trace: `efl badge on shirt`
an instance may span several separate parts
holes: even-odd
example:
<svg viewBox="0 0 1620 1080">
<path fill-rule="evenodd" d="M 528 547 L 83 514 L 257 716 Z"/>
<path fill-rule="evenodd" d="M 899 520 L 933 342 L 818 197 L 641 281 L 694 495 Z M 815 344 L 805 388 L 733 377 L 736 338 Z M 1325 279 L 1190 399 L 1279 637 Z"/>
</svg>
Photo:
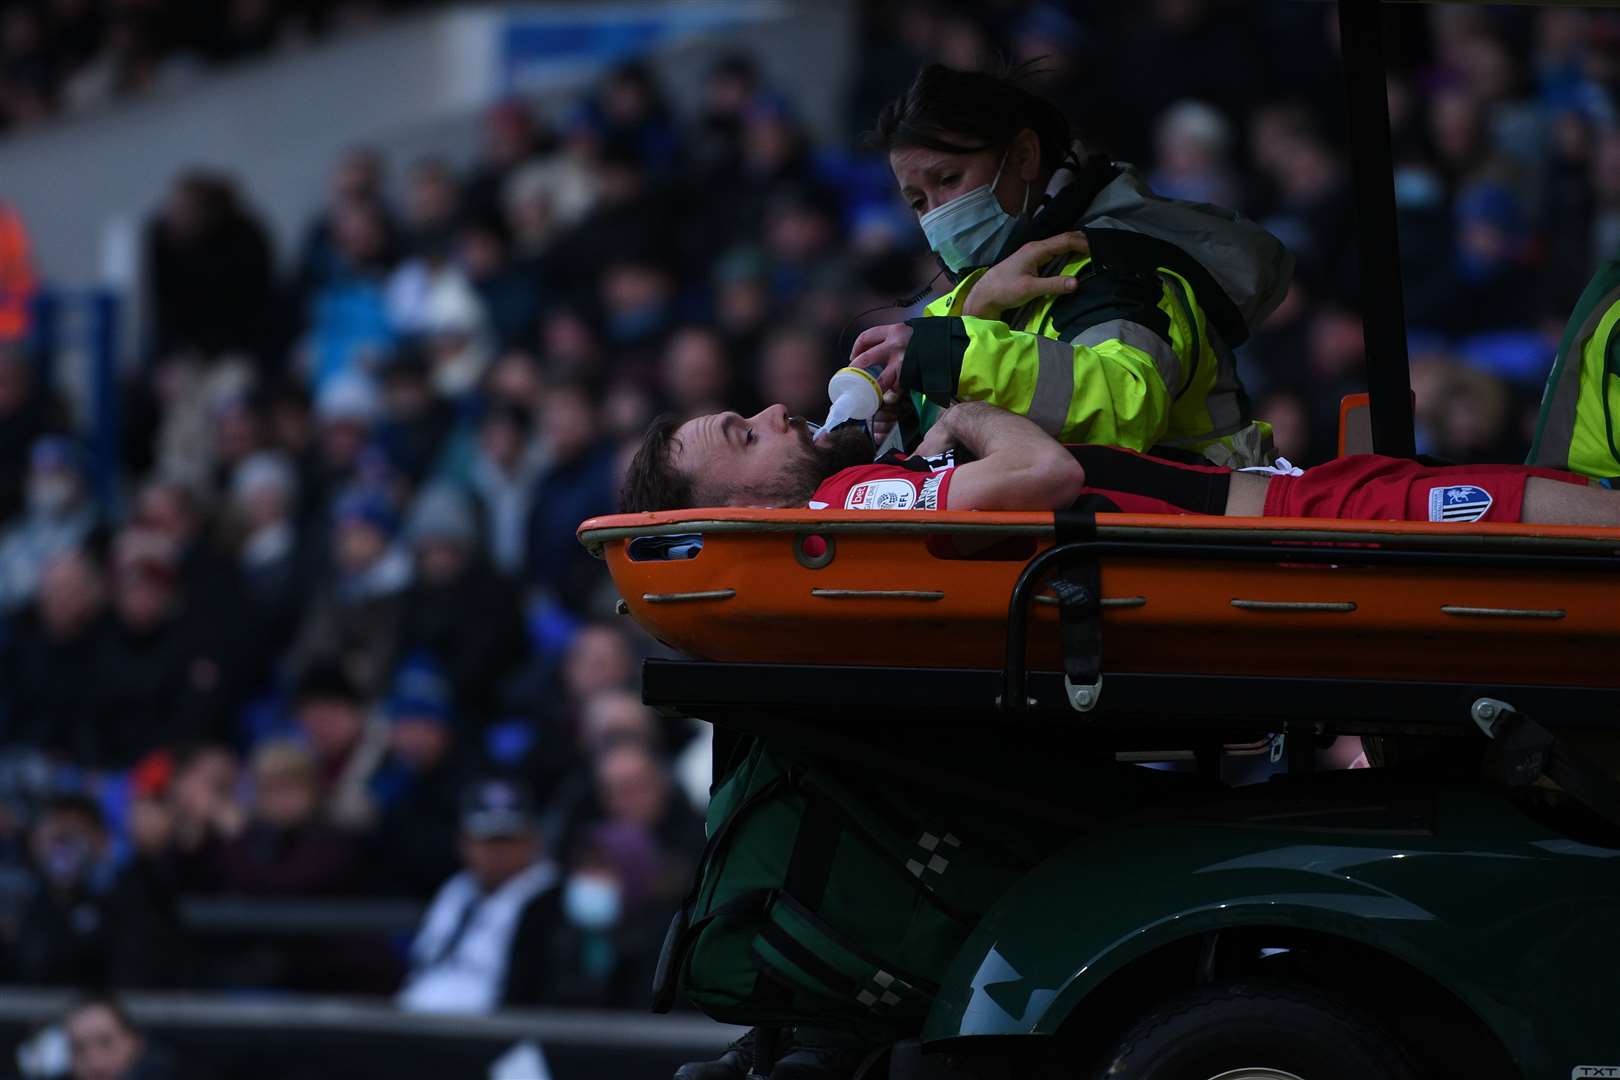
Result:
<svg viewBox="0 0 1620 1080">
<path fill-rule="evenodd" d="M 908 510 L 913 507 L 917 494 L 915 486 L 908 480 L 895 478 L 869 481 L 858 484 L 851 488 L 846 498 L 845 509 L 862 510 Z"/>
<path fill-rule="evenodd" d="M 1489 492 L 1477 486 L 1468 484 L 1432 488 L 1429 494 L 1429 522 L 1475 522 L 1483 518 L 1493 504 L 1493 499 Z"/>
</svg>

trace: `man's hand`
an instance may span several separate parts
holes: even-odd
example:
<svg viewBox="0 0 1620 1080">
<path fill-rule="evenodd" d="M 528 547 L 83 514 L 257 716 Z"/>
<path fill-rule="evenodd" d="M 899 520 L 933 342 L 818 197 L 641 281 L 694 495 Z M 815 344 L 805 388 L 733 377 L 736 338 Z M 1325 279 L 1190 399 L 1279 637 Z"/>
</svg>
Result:
<svg viewBox="0 0 1620 1080">
<path fill-rule="evenodd" d="M 1089 244 L 1083 233 L 1076 231 L 1063 233 L 1043 240 L 1026 243 L 1010 256 L 987 270 L 972 286 L 962 307 L 963 314 L 974 317 L 997 319 L 1004 310 L 1017 307 L 1039 296 L 1065 294 L 1078 288 L 1078 279 L 1068 276 L 1040 276 L 1040 268 L 1059 256 L 1071 253 L 1089 254 Z"/>
<path fill-rule="evenodd" d="M 983 402 L 965 402 L 946 410 L 917 449 L 918 455 L 935 455 L 950 447 L 961 447 L 976 459 L 957 467 L 950 482 L 949 509 L 1014 510 L 1053 510 L 1071 505 L 1085 483 L 1084 471 L 1070 452 L 1028 419 Z"/>
<path fill-rule="evenodd" d="M 883 369 L 878 379 L 881 390 L 888 391 L 896 388 L 905 351 L 913 333 L 912 328 L 903 322 L 868 328 L 854 340 L 849 365 L 864 368 L 881 365 Z"/>
<path fill-rule="evenodd" d="M 960 441 L 953 429 L 952 416 L 960 406 L 954 406 L 942 413 L 926 433 L 913 452 L 913 456 L 932 457 L 961 446 Z"/>
</svg>

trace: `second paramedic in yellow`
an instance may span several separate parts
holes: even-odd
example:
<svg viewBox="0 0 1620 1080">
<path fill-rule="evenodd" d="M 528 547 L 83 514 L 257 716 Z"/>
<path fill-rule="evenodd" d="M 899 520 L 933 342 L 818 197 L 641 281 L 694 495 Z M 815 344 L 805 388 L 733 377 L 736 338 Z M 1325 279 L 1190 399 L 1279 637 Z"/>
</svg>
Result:
<svg viewBox="0 0 1620 1080">
<path fill-rule="evenodd" d="M 883 388 L 909 391 L 923 429 L 953 400 L 983 400 L 1023 414 L 1061 440 L 1198 456 L 1234 468 L 1271 462 L 1269 426 L 1254 422 L 1232 353 L 1282 300 L 1292 275 L 1292 258 L 1279 240 L 1233 211 L 1158 198 L 1129 166 L 1084 153 L 1061 110 L 1008 77 L 929 65 L 902 96 L 882 109 L 868 142 L 887 153 L 901 191 L 955 285 L 919 318 L 867 330 L 856 340 L 852 364 L 883 367 Z"/>
</svg>

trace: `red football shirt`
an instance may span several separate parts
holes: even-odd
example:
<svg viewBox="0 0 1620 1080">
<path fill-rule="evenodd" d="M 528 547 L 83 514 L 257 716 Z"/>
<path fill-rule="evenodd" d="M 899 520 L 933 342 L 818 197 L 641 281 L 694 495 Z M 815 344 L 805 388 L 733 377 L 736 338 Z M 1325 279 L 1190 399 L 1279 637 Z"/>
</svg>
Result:
<svg viewBox="0 0 1620 1080">
<path fill-rule="evenodd" d="M 843 470 L 820 484 L 808 505 L 812 509 L 885 510 L 949 510 L 949 491 L 952 475 L 958 466 L 953 451 L 941 455 L 925 458 L 892 452 L 873 464 Z M 1138 494 L 1087 487 L 1081 489 L 1080 499 L 1100 500 L 1097 510 L 1140 514 L 1185 515 L 1191 512 L 1166 501 Z"/>
</svg>

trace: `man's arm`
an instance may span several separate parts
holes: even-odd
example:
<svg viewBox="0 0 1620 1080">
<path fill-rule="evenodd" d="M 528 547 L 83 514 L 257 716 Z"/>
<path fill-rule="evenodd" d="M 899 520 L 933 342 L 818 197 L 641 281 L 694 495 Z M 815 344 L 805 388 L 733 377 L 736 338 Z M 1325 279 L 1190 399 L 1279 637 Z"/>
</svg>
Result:
<svg viewBox="0 0 1620 1080">
<path fill-rule="evenodd" d="M 954 469 L 949 486 L 949 509 L 1013 510 L 1053 510 L 1067 507 L 1078 497 L 1085 480 L 1084 470 L 1069 451 L 1028 419 L 984 402 L 967 402 L 949 408 L 930 431 L 916 453 L 927 457 L 955 446 L 966 451 L 976 459 Z"/>
</svg>

